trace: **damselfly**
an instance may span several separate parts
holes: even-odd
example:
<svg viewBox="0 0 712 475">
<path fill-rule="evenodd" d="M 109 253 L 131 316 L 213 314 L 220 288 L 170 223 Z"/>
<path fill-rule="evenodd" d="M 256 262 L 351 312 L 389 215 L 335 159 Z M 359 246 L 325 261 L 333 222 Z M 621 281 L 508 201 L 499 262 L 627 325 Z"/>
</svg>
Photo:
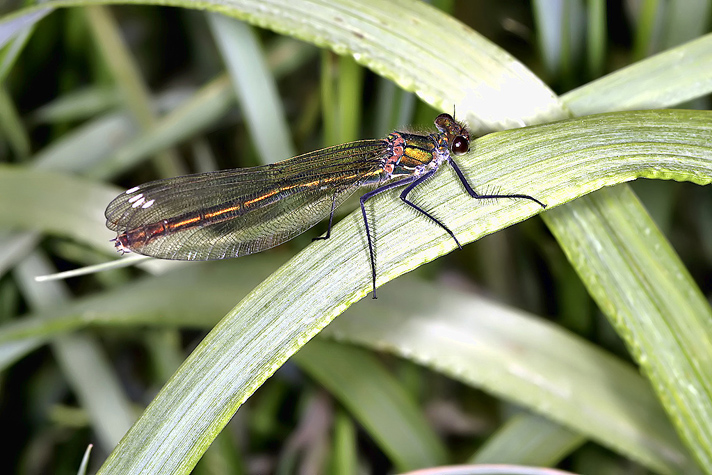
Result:
<svg viewBox="0 0 712 475">
<path fill-rule="evenodd" d="M 374 299 L 376 296 L 376 262 L 365 204 L 370 198 L 394 188 L 405 187 L 399 196 L 402 201 L 441 227 L 461 247 L 454 233 L 434 216 L 408 199 L 409 192 L 436 173 L 442 163 L 449 162 L 468 194 L 474 199 L 528 199 L 546 208 L 542 202 L 526 194 L 479 194 L 473 189 L 452 157 L 469 151 L 470 136 L 468 130 L 448 114 L 441 114 L 434 120 L 438 132 L 426 135 L 395 131 L 383 139 L 363 140 L 325 148 L 269 165 L 196 174 L 154 181 L 130 189 L 113 200 L 106 209 L 107 227 L 119 233 L 114 244 L 121 253 L 130 252 L 166 259 L 183 260 L 215 260 L 252 254 L 278 245 L 305 231 L 329 216 L 327 235 L 316 239 L 329 239 L 335 210 L 356 188 L 373 187 L 359 199 L 370 258 Z"/>
</svg>

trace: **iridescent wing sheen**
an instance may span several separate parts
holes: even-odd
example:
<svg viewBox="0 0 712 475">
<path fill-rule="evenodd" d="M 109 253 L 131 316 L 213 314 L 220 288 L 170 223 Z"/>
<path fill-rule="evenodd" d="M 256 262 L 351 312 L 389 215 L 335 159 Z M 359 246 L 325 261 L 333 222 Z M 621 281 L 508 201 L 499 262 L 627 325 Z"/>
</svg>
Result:
<svg viewBox="0 0 712 475">
<path fill-rule="evenodd" d="M 365 140 L 322 149 L 277 163 L 258 167 L 218 171 L 154 181 L 131 189 L 115 198 L 106 209 L 107 226 L 116 232 L 123 247 L 140 254 L 168 259 L 187 260 L 214 260 L 251 254 L 276 246 L 307 230 L 326 217 L 356 189 L 362 186 L 376 183 L 383 176 L 382 161 L 387 149 L 387 140 Z"/>
</svg>

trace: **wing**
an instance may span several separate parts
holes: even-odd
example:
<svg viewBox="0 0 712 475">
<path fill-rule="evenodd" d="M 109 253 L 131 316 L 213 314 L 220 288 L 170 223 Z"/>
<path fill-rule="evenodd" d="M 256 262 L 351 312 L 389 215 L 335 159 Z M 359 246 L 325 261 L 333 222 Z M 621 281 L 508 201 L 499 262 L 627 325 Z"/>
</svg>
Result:
<svg viewBox="0 0 712 475">
<path fill-rule="evenodd" d="M 140 254 L 169 259 L 188 260 L 210 260 L 247 255 L 276 246 L 307 230 L 330 214 L 332 207 L 338 206 L 358 187 L 377 182 L 382 174 L 382 158 L 386 151 L 387 142 L 383 140 L 367 140 L 330 147 L 266 166 L 219 171 L 154 181 L 131 189 L 115 198 L 106 209 L 107 227 L 118 232 L 117 245 Z"/>
</svg>

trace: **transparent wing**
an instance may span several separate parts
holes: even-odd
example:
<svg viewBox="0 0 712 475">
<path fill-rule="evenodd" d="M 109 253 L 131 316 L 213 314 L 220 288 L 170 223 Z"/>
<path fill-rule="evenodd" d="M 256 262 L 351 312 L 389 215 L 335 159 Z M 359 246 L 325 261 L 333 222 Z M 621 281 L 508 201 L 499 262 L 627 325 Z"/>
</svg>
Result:
<svg viewBox="0 0 712 475">
<path fill-rule="evenodd" d="M 131 189 L 115 198 L 106 209 L 107 226 L 117 232 L 122 246 L 140 254 L 169 259 L 190 260 L 211 260 L 246 255 L 276 246 L 307 230 L 329 215 L 333 206 L 338 206 L 358 187 L 377 182 L 382 173 L 381 164 L 388 143 L 383 140 L 368 140 L 345 144 L 316 151 L 271 165 L 206 173 L 154 181 Z"/>
</svg>

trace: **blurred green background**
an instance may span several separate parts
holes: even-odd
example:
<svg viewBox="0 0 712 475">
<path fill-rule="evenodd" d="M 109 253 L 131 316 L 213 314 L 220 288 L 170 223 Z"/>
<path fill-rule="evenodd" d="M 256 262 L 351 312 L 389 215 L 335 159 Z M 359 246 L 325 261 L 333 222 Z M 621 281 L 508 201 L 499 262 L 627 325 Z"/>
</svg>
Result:
<svg viewBox="0 0 712 475">
<path fill-rule="evenodd" d="M 435 109 L 349 58 L 292 38 L 192 9 L 134 5 L 58 9 L 5 45 L 0 66 L 0 161 L 17 169 L 78 176 L 60 184 L 50 175 L 22 176 L 23 189 L 0 202 L 0 207 L 23 209 L 18 202 L 58 200 L 68 214 L 23 213 L 24 228 L 0 221 L 0 305 L 2 358 L 0 424 L 10 435 L 2 446 L 6 473 L 76 473 L 88 443 L 95 443 L 88 470 L 95 472 L 127 429 L 212 326 L 261 281 L 327 229 L 324 223 L 274 250 L 235 261 L 179 267 L 159 263 L 76 277 L 60 283 L 37 284 L 32 277 L 109 261 L 115 253 L 97 210 L 123 189 L 157 178 L 217 169 L 253 166 L 344 141 L 383 136 L 397 127 L 431 131 Z M 508 306 L 497 324 L 513 368 L 518 364 L 515 332 L 544 349 L 563 338 L 550 358 L 565 367 L 568 349 L 579 354 L 590 351 L 591 372 L 609 373 L 613 395 L 625 401 L 629 390 L 655 409 L 661 435 L 638 441 L 634 435 L 655 432 L 643 426 L 617 432 L 608 444 L 605 428 L 580 431 L 591 422 L 574 411 L 560 414 L 555 396 L 524 403 L 515 397 L 517 385 L 498 393 L 499 375 L 486 382 L 457 377 L 456 363 L 443 370 L 427 361 L 438 355 L 404 356 L 409 346 L 360 337 L 343 316 L 327 332 L 285 364 L 251 396 L 194 469 L 196 473 L 390 473 L 429 465 L 486 462 L 551 466 L 582 473 L 671 473 L 694 466 L 634 365 L 629 349 L 593 300 L 545 224 L 537 217 L 489 236 L 423 266 L 382 289 L 400 296 L 351 310 L 356 313 L 407 319 L 418 312 L 407 293 L 447 295 L 467 309 L 485 297 L 482 312 L 498 316 L 495 301 Z M 541 1 L 437 1 L 431 3 L 513 55 L 559 95 L 709 32 L 710 2 Z M 707 298 L 712 290 L 712 194 L 707 187 L 662 180 L 638 180 L 632 186 Z M 512 307 L 544 319 L 528 333 L 519 327 L 527 318 Z M 709 110 L 706 95 L 676 107 Z M 80 242 L 60 231 L 69 224 L 88 241 Z M 356 209 L 354 200 L 338 210 L 339 218 Z M 583 413 L 596 405 L 569 398 Z M 481 320 L 473 334 L 492 339 Z M 601 381 L 583 374 L 590 387 L 601 388 Z M 387 420 L 400 407 L 400 422 Z M 540 387 L 555 379 L 543 374 Z M 533 358 L 528 347 L 518 358 Z M 427 339 L 427 319 L 419 329 Z M 411 430 L 418 442 L 408 446 Z"/>
</svg>

